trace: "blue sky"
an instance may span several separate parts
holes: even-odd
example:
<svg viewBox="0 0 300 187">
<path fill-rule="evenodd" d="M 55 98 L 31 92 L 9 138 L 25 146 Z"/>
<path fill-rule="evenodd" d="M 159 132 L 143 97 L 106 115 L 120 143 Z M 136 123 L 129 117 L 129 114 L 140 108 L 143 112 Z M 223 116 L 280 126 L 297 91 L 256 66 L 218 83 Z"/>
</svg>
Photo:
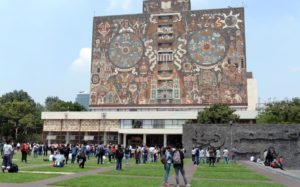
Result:
<svg viewBox="0 0 300 187">
<path fill-rule="evenodd" d="M 142 0 L 0 0 L 0 95 L 16 90 L 24 89 L 38 102 L 43 103 L 47 96 L 57 96 L 64 100 L 74 101 L 76 94 L 80 91 L 89 91 L 90 75 L 90 50 L 92 41 L 92 26 L 93 16 L 142 13 Z M 258 83 L 258 91 L 261 103 L 270 100 L 278 100 L 287 98 L 300 97 L 300 12 L 300 0 L 294 0 L 216 0 L 192 0 L 192 9 L 196 10 L 200 9 L 223 8 L 230 6 L 235 7 L 245 6 L 246 18 L 246 31 L 247 65 L 248 71 L 252 71 Z"/>
</svg>

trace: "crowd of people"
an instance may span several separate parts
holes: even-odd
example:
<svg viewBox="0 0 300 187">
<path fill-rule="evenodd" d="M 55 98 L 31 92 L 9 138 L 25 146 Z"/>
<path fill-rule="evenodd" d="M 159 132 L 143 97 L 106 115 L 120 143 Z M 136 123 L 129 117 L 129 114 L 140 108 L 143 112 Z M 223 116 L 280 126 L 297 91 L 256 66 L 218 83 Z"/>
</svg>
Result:
<svg viewBox="0 0 300 187">
<path fill-rule="evenodd" d="M 186 186 L 190 186 L 186 178 L 185 173 L 184 166 L 185 150 L 178 145 L 174 147 L 168 147 L 162 148 L 154 146 L 136 146 L 134 147 L 130 146 L 124 147 L 121 145 L 116 145 L 110 144 L 106 145 L 102 144 L 96 145 L 98 144 L 53 144 L 53 145 L 33 143 L 21 143 L 14 144 L 8 141 L 4 143 L 0 143 L 1 154 L 3 159 L 2 166 L 2 171 L 5 172 L 10 170 L 12 165 L 12 158 L 15 151 L 21 152 L 21 161 L 27 163 L 27 155 L 33 155 L 33 159 L 41 156 L 48 159 L 44 161 L 51 161 L 53 167 L 63 167 L 69 163 L 73 164 L 77 163 L 81 169 L 85 167 L 85 162 L 91 158 L 89 157 L 96 157 L 97 164 L 104 164 L 104 161 L 116 164 L 116 170 L 123 170 L 122 163 L 124 157 L 125 159 L 125 163 L 129 164 L 130 158 L 133 159 L 135 164 L 144 164 L 157 162 L 160 160 L 163 164 L 165 172 L 164 178 L 163 178 L 165 186 L 169 186 L 168 181 L 170 171 L 173 165 L 175 172 L 176 182 L 179 187 L 179 174 L 183 175 L 184 182 Z M 229 162 L 236 162 L 238 151 L 236 147 L 234 147 L 230 150 L 225 147 L 224 149 L 216 148 L 212 146 L 202 147 L 197 146 L 192 148 L 191 152 L 193 164 L 198 166 L 205 163 L 210 166 L 214 166 L 222 159 L 224 160 L 224 164 L 228 164 Z M 270 148 L 264 151 L 264 161 L 250 157 L 253 161 L 262 162 L 267 166 L 283 169 L 283 158 L 277 155 L 274 148 Z"/>
<path fill-rule="evenodd" d="M 199 165 L 202 163 L 208 163 L 210 167 L 216 165 L 214 164 L 220 162 L 221 158 L 223 158 L 225 164 L 228 164 L 230 159 L 232 162 L 236 162 L 237 158 L 238 151 L 236 147 L 233 147 L 230 151 L 225 147 L 221 152 L 221 149 L 220 148 L 216 148 L 212 146 L 208 146 L 206 149 L 203 147 L 193 147 L 191 153 L 192 157 L 192 161 L 193 161 L 195 165 Z"/>
</svg>

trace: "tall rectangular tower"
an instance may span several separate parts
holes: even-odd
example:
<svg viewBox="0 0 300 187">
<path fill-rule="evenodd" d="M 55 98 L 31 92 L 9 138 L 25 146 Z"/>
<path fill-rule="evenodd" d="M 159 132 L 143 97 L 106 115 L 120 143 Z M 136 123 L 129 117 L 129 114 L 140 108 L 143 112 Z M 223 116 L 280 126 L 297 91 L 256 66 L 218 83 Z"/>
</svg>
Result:
<svg viewBox="0 0 300 187">
<path fill-rule="evenodd" d="M 201 107 L 215 103 L 226 103 L 232 105 L 247 106 L 247 87 L 245 41 L 244 8 L 233 8 L 206 10 L 198 10 L 192 11 L 190 0 L 144 0 L 143 14 L 94 17 L 92 56 L 91 79 L 90 106 L 95 107 L 108 108 L 115 107 L 119 108 L 126 107 L 162 107 L 166 106 L 193 107 Z"/>
</svg>

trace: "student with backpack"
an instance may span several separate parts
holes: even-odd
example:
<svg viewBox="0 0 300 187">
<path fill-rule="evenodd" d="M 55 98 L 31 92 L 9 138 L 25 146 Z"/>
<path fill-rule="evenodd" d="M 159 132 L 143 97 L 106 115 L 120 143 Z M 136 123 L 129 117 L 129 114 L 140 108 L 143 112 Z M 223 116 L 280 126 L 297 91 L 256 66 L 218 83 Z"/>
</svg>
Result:
<svg viewBox="0 0 300 187">
<path fill-rule="evenodd" d="M 105 153 L 105 149 L 103 144 L 101 144 L 97 146 L 96 150 L 96 154 L 98 159 L 97 160 L 97 164 L 103 164 L 103 157 Z"/>
<path fill-rule="evenodd" d="M 124 151 L 122 147 L 120 146 L 122 145 L 118 145 L 118 150 L 117 148 L 115 156 L 116 160 L 116 170 L 122 170 L 122 160 L 124 156 Z"/>
<path fill-rule="evenodd" d="M 177 187 L 179 187 L 179 171 L 183 177 L 184 181 L 186 187 L 190 187 L 190 184 L 188 184 L 185 174 L 184 165 L 183 158 L 184 160 L 184 154 L 180 149 L 180 145 L 178 144 L 177 143 L 176 148 L 173 153 L 173 164 L 175 171 L 176 181 Z"/>
<path fill-rule="evenodd" d="M 24 142 L 21 146 L 21 155 L 22 153 L 21 162 L 25 161 L 23 162 L 27 163 L 27 156 L 29 151 L 29 147 L 27 143 Z"/>
</svg>

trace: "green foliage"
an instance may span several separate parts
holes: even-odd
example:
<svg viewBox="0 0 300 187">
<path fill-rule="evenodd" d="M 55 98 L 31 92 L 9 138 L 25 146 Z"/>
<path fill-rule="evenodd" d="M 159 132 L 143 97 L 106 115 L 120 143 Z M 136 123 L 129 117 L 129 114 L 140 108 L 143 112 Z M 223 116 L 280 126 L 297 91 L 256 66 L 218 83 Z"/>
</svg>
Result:
<svg viewBox="0 0 300 187">
<path fill-rule="evenodd" d="M 260 114 L 257 118 L 257 123 L 262 124 L 299 124 L 300 122 L 300 98 L 295 98 L 291 100 L 288 100 L 268 103 L 267 102 L 265 111 Z"/>
<path fill-rule="evenodd" d="M 215 104 L 206 109 L 205 107 L 204 111 L 198 113 L 197 122 L 203 124 L 226 124 L 232 122 L 236 122 L 239 118 L 239 116 L 235 114 L 234 115 L 235 110 L 230 108 L 228 105 L 224 104 Z"/>
<path fill-rule="evenodd" d="M 17 141 L 21 142 L 22 141 L 27 139 L 25 138 L 35 132 L 40 134 L 42 132 L 36 132 L 36 129 L 41 129 L 42 123 L 40 116 L 43 109 L 41 105 L 35 103 L 33 99 L 25 92 L 22 90 L 18 91 L 14 91 L 6 94 L 0 97 L 0 123 L 1 135 L 7 138 L 11 136 Z"/>
<path fill-rule="evenodd" d="M 45 106 L 47 111 L 86 111 L 86 109 L 81 105 L 80 104 L 75 102 L 75 103 L 68 101 L 70 102 L 66 102 L 61 100 L 57 97 L 47 97 L 45 102 Z"/>
</svg>

